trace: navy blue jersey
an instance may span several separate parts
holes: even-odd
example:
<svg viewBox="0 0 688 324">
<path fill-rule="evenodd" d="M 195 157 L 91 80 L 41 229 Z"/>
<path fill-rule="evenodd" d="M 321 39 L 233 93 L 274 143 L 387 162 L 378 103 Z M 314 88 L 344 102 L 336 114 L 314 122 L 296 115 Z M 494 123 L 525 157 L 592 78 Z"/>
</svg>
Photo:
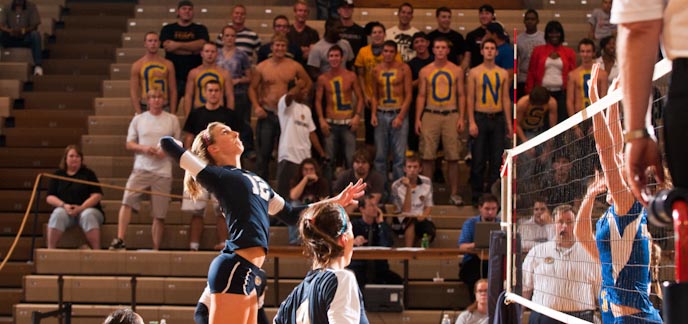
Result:
<svg viewBox="0 0 688 324">
<path fill-rule="evenodd" d="M 318 269 L 310 271 L 304 279 L 289 295 L 282 303 L 274 320 L 273 324 L 303 324 L 314 323 L 323 324 L 332 323 L 369 324 L 364 308 L 362 297 L 353 273 L 348 270 Z"/>
</svg>

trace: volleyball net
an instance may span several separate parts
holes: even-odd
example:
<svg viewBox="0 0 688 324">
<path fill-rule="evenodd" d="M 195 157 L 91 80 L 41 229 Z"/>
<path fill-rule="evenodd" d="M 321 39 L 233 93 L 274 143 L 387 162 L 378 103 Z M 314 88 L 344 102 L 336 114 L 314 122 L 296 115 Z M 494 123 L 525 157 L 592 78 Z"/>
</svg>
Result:
<svg viewBox="0 0 688 324">
<path fill-rule="evenodd" d="M 609 132 L 617 143 L 621 143 L 622 113 L 608 113 L 608 107 L 622 100 L 621 88 L 605 94 L 600 93 L 601 99 L 568 119 L 538 134 L 532 130 L 525 131 L 529 140 L 507 151 L 502 174 L 502 188 L 503 224 L 507 229 L 508 246 L 507 263 L 507 300 L 520 304 L 538 313 L 566 323 L 590 323 L 561 311 L 595 310 L 595 317 L 599 318 L 601 309 L 607 309 L 608 305 L 600 305 L 599 296 L 601 287 L 611 289 L 616 298 L 642 298 L 641 293 L 633 288 L 603 287 L 600 261 L 593 258 L 583 249 L 562 248 L 556 241 L 576 240 L 574 231 L 576 216 L 590 187 L 595 185 L 596 173 L 599 177 L 606 172 L 617 172 L 619 167 L 614 170 L 602 170 L 594 133 L 600 130 L 593 127 L 592 116 L 602 112 L 607 120 Z M 661 309 L 661 291 L 657 283 L 674 279 L 673 248 L 673 229 L 656 227 L 648 221 L 647 230 L 651 236 L 650 252 L 650 266 L 631 263 L 629 257 L 612 256 L 612 268 L 614 272 L 625 267 L 648 267 L 650 276 L 650 300 L 654 308 Z M 652 112 L 648 115 L 661 147 L 663 142 L 662 119 L 662 107 L 667 92 L 672 63 L 665 60 L 656 64 L 653 85 Z M 604 194 L 599 194 L 592 202 L 591 225 L 594 232 L 596 223 L 610 207 Z M 615 160 L 622 166 L 622 145 L 610 143 L 598 143 L 600 152 L 606 149 L 615 150 Z M 622 235 L 618 237 L 611 235 L 608 243 L 613 246 L 624 240 L 642 240 Z M 572 217 L 555 219 L 555 211 L 562 212 L 571 211 Z M 514 237 L 521 238 L 521 250 L 515 251 Z M 627 271 L 630 275 L 649 272 Z M 513 263 L 518 259 L 524 260 L 520 266 Z M 644 282 L 647 278 L 629 278 Z M 585 242 L 577 240 L 579 247 Z M 517 274 L 521 265 L 522 275 Z M 523 291 L 516 291 L 522 285 Z M 594 243 L 592 238 L 586 243 Z"/>
</svg>

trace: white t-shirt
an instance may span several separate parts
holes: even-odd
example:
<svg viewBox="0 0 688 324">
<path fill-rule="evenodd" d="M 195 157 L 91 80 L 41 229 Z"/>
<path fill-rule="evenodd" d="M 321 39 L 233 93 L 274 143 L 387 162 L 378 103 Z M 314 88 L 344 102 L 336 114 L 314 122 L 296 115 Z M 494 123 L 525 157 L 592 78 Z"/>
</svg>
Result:
<svg viewBox="0 0 688 324">
<path fill-rule="evenodd" d="M 414 58 L 416 54 L 412 47 L 413 47 L 412 40 L 412 36 L 419 31 L 417 28 L 411 26 L 408 30 L 402 30 L 396 25 L 386 30 L 386 35 L 385 40 L 394 40 L 397 44 L 398 51 L 403 61 L 403 62 L 407 62 Z"/>
<path fill-rule="evenodd" d="M 544 33 L 541 31 L 537 31 L 532 34 L 528 34 L 524 32 L 517 35 L 517 42 L 518 64 L 518 71 L 517 80 L 521 83 L 526 83 L 531 54 L 534 47 L 545 44 Z"/>
<path fill-rule="evenodd" d="M 579 311 L 595 309 L 595 304 L 601 278 L 601 272 L 599 263 L 593 259 L 582 247 L 579 243 L 575 243 L 571 248 L 558 250 L 555 240 L 533 246 L 523 262 L 523 290 L 533 290 L 532 301 L 544 306 L 561 311 Z"/>
<path fill-rule="evenodd" d="M 422 215 L 425 207 L 433 206 L 433 191 L 431 179 L 422 175 L 418 175 L 418 182 L 412 191 L 411 196 L 411 209 L 409 214 L 414 215 Z M 391 189 L 391 197 L 398 211 L 401 211 L 406 193 L 407 187 L 402 184 L 401 178 L 392 183 Z"/>
<path fill-rule="evenodd" d="M 532 215 L 530 218 L 526 219 L 518 224 L 518 231 L 521 235 L 522 247 L 523 251 L 527 251 L 537 244 L 549 241 L 553 239 L 555 235 L 555 231 L 554 224 L 545 224 L 541 225 L 535 222 L 534 218 Z"/>
<path fill-rule="evenodd" d="M 666 55 L 670 59 L 681 57 L 688 57 L 688 42 L 684 41 L 688 38 L 688 0 L 614 0 L 611 12 L 611 23 L 618 24 L 659 19 L 663 19 L 664 24 L 662 40 Z"/>
<path fill-rule="evenodd" d="M 159 145 L 160 138 L 164 136 L 171 136 L 180 140 L 181 129 L 177 117 L 165 111 L 156 116 L 147 111 L 134 117 L 129 125 L 127 137 L 127 142 L 134 142 L 143 145 L 155 147 Z M 133 169 L 148 171 L 164 177 L 171 177 L 172 173 L 172 162 L 170 158 L 158 158 L 151 155 L 136 152 L 135 155 L 134 165 Z"/>
<path fill-rule="evenodd" d="M 610 86 L 612 84 L 611 83 L 614 79 L 618 77 L 619 73 L 618 62 L 618 60 L 615 60 L 614 64 L 611 69 L 609 74 L 608 75 L 608 82 Z M 595 63 L 599 63 L 600 65 L 600 69 L 605 69 L 605 65 L 604 61 L 602 57 L 597 57 L 599 58 L 595 59 Z"/>
<path fill-rule="evenodd" d="M 311 157 L 311 144 L 309 136 L 311 132 L 315 131 L 316 127 L 312 119 L 311 111 L 309 107 L 293 100 L 290 106 L 286 106 L 286 94 L 280 98 L 278 105 L 278 117 L 280 124 L 281 132 L 278 147 L 278 162 L 284 160 L 299 164 L 305 159 Z"/>
</svg>

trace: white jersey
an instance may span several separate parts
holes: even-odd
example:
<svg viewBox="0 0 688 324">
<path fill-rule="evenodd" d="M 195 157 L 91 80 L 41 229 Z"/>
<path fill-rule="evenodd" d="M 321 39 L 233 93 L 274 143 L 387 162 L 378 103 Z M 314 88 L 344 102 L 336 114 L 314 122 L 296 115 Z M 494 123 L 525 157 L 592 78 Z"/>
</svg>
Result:
<svg viewBox="0 0 688 324">
<path fill-rule="evenodd" d="M 614 0 L 612 8 L 610 21 L 614 24 L 619 24 L 652 20 L 663 19 L 663 32 L 662 41 L 666 56 L 671 59 L 688 57 L 688 42 L 684 41 L 688 38 L 688 0 Z"/>
</svg>

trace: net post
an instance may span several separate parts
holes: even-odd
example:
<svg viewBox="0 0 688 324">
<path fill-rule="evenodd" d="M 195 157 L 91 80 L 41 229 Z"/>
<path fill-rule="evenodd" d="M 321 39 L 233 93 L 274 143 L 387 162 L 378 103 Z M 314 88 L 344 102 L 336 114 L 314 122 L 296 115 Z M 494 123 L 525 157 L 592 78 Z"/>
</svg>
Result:
<svg viewBox="0 0 688 324">
<path fill-rule="evenodd" d="M 502 183 L 502 210 L 504 211 L 502 219 L 502 224 L 504 224 L 504 214 L 506 218 L 507 251 L 506 256 L 506 292 L 511 294 L 512 290 L 514 266 L 513 249 L 513 241 L 514 237 L 513 232 L 513 200 L 513 186 L 512 188 L 514 174 L 513 169 L 513 158 L 511 150 L 507 150 L 501 181 Z"/>
</svg>

